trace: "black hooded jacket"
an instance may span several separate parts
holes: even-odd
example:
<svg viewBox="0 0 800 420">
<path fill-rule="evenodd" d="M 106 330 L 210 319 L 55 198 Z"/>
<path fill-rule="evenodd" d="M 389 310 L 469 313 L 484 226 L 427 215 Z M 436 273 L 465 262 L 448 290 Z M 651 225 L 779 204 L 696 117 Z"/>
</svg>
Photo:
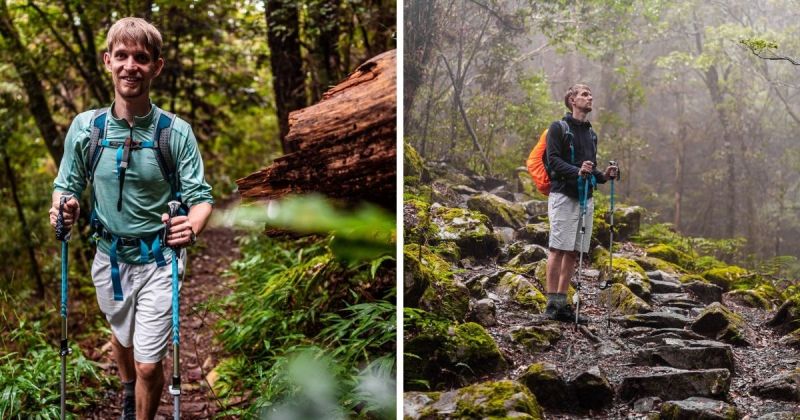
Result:
<svg viewBox="0 0 800 420">
<path fill-rule="evenodd" d="M 588 121 L 583 122 L 573 118 L 572 113 L 568 112 L 563 119 L 568 125 L 573 136 L 574 153 L 575 157 L 574 164 L 571 160 L 569 141 L 564 135 L 561 124 L 557 121 L 553 122 L 548 129 L 546 154 L 551 180 L 551 193 L 556 192 L 564 194 L 578 200 L 578 174 L 582 161 L 591 160 L 595 165 L 593 173 L 598 183 L 605 183 L 607 180 L 603 173 L 596 169 L 597 149 L 597 139 Z M 591 184 L 588 197 L 592 196 Z"/>
</svg>

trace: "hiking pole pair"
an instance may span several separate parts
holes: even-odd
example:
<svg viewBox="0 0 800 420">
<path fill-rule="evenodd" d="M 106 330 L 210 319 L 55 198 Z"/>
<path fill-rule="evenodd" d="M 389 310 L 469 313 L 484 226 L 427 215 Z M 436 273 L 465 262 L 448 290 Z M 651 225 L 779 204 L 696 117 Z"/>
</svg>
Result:
<svg viewBox="0 0 800 420">
<path fill-rule="evenodd" d="M 72 198 L 73 194 L 62 194 L 60 198 L 58 215 L 56 221 L 55 234 L 56 240 L 61 241 L 61 250 L 62 254 L 61 265 L 61 302 L 60 306 L 61 328 L 60 356 L 61 360 L 60 393 L 60 418 L 64 420 L 66 415 L 66 357 L 72 352 L 68 345 L 67 334 L 67 306 L 68 284 L 67 280 L 68 276 L 68 242 L 71 237 L 70 230 L 64 224 L 63 209 L 68 200 Z"/>
<path fill-rule="evenodd" d="M 172 309 L 173 331 L 173 370 L 172 383 L 169 387 L 170 394 L 173 395 L 173 416 L 175 420 L 180 419 L 180 403 L 181 387 L 179 351 L 180 347 L 179 340 L 179 303 L 178 256 L 181 248 L 177 246 L 173 246 L 171 262 L 172 268 Z M 171 201 L 168 203 L 169 211 L 169 217 L 164 236 L 167 236 L 171 228 L 172 218 L 177 215 L 180 205 L 179 201 Z"/>
</svg>

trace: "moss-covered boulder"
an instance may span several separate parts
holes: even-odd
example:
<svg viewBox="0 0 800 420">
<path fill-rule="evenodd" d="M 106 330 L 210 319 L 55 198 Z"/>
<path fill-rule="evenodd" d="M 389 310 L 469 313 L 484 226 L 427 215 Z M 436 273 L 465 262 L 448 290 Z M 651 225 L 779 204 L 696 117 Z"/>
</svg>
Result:
<svg viewBox="0 0 800 420">
<path fill-rule="evenodd" d="M 539 362 L 531 365 L 524 371 L 519 379 L 536 397 L 538 402 L 545 407 L 568 411 L 574 410 L 576 402 L 574 397 L 570 391 L 566 382 L 559 373 L 555 365 L 545 362 Z"/>
<path fill-rule="evenodd" d="M 488 193 L 484 193 L 471 197 L 467 201 L 467 207 L 471 210 L 477 211 L 487 216 L 494 226 L 503 226 L 518 229 L 524 226 L 527 218 L 525 209 L 521 205 L 513 203 L 496 195 Z"/>
<path fill-rule="evenodd" d="M 512 327 L 509 333 L 513 341 L 524 346 L 532 352 L 539 352 L 545 350 L 562 337 L 562 333 L 558 325 L 554 323 L 549 323 L 540 325 Z"/>
<path fill-rule="evenodd" d="M 517 239 L 525 241 L 529 243 L 536 244 L 547 248 L 549 244 L 549 223 L 541 222 L 543 223 L 528 224 L 521 228 L 517 233 Z"/>
<path fill-rule="evenodd" d="M 434 233 L 428 213 L 430 205 L 423 201 L 416 199 L 410 199 L 403 202 L 403 222 L 405 243 L 422 243 L 428 238 L 432 238 Z"/>
<path fill-rule="evenodd" d="M 647 271 L 656 271 L 658 270 L 673 274 L 682 274 L 685 270 L 677 265 L 661 259 L 649 256 L 634 256 L 630 258 Z"/>
<path fill-rule="evenodd" d="M 481 325 L 472 322 L 457 324 L 420 310 L 406 309 L 404 320 L 404 366 L 405 388 L 411 390 L 430 388 L 436 389 L 473 380 L 482 375 L 505 367 L 506 363 L 493 339 Z"/>
<path fill-rule="evenodd" d="M 622 242 L 630 240 L 631 237 L 638 234 L 644 209 L 638 206 L 615 205 L 614 218 L 614 224 L 615 228 L 614 237 L 614 242 Z M 607 208 L 600 210 L 598 206 L 593 228 L 593 237 L 601 244 L 608 244 L 610 237 L 610 213 Z"/>
<path fill-rule="evenodd" d="M 496 293 L 507 300 L 514 302 L 528 309 L 534 313 L 542 313 L 546 305 L 546 298 L 541 291 L 534 286 L 535 285 L 522 275 L 509 272 L 503 276 L 495 289 Z"/>
<path fill-rule="evenodd" d="M 404 393 L 404 419 L 465 419 L 469 418 L 510 419 L 543 419 L 542 411 L 534 395 L 520 383 L 508 380 L 500 380 L 480 383 L 463 388 L 447 392 L 429 392 L 425 393 L 409 392 Z"/>
<path fill-rule="evenodd" d="M 713 339 L 736 345 L 749 345 L 744 334 L 746 324 L 742 317 L 730 310 L 719 302 L 715 302 L 708 306 L 697 318 L 691 325 L 691 330 L 697 333 Z"/>
<path fill-rule="evenodd" d="M 427 182 L 430 178 L 428 171 L 425 167 L 422 157 L 419 154 L 409 143 L 404 142 L 404 183 L 407 185 L 413 185 L 422 182 Z"/>
<path fill-rule="evenodd" d="M 609 268 L 609 264 L 608 260 L 599 259 L 597 263 L 601 270 L 601 278 L 608 279 L 610 283 L 619 283 L 624 285 L 635 294 L 647 302 L 650 298 L 651 292 L 651 285 L 645 271 L 634 261 L 628 258 L 616 257 L 612 259 L 612 271 L 610 276 L 608 272 Z"/>
<path fill-rule="evenodd" d="M 647 256 L 657 258 L 669 262 L 685 269 L 692 269 L 692 256 L 669 245 L 663 244 L 659 244 L 645 249 Z"/>
<path fill-rule="evenodd" d="M 660 420 L 706 419 L 733 420 L 739 419 L 740 415 L 735 407 L 723 401 L 708 398 L 698 397 L 691 397 L 685 400 L 673 401 L 668 401 L 663 403 L 660 408 Z"/>
<path fill-rule="evenodd" d="M 454 278 L 449 263 L 433 253 L 426 247 L 414 244 L 404 246 L 404 303 L 410 307 L 419 307 L 445 318 L 460 321 L 464 319 L 469 307 L 469 291 L 466 286 Z"/>
<path fill-rule="evenodd" d="M 710 269 L 702 273 L 702 277 L 709 282 L 721 287 L 726 292 L 732 289 L 736 284 L 741 284 L 744 279 L 749 276 L 748 271 L 741 267 L 732 265 L 730 266 Z"/>
<path fill-rule="evenodd" d="M 609 405 L 613 402 L 615 393 L 614 389 L 608 380 L 606 375 L 597 365 L 579 374 L 568 383 L 581 408 L 589 410 L 593 410 L 600 409 Z"/>
<path fill-rule="evenodd" d="M 726 293 L 723 296 L 726 302 L 732 302 L 741 305 L 754 308 L 758 308 L 766 310 L 771 310 L 773 307 L 772 303 L 761 293 L 757 290 L 733 290 Z"/>
<path fill-rule="evenodd" d="M 791 347 L 796 349 L 800 349 L 800 328 L 785 335 L 779 339 L 779 343 L 788 347 Z"/>
<path fill-rule="evenodd" d="M 796 295 L 784 301 L 773 316 L 768 321 L 766 325 L 776 329 L 782 334 L 783 334 L 800 329 L 800 295 Z"/>
<path fill-rule="evenodd" d="M 632 292 L 628 287 L 622 284 L 616 283 L 600 292 L 600 303 L 606 307 L 612 308 L 612 311 L 619 314 L 628 315 L 650 312 L 652 309 L 650 305 Z"/>
<path fill-rule="evenodd" d="M 506 265 L 513 268 L 516 267 L 537 262 L 547 258 L 548 252 L 544 247 L 533 244 L 525 245 Z"/>
<path fill-rule="evenodd" d="M 496 255 L 499 249 L 499 242 L 492 230 L 492 225 L 488 218 L 481 213 L 459 208 L 453 208 L 438 206 L 434 204 L 430 208 L 431 219 L 434 226 L 434 239 L 443 242 L 454 242 L 459 248 L 459 253 L 463 257 L 487 258 Z"/>
</svg>

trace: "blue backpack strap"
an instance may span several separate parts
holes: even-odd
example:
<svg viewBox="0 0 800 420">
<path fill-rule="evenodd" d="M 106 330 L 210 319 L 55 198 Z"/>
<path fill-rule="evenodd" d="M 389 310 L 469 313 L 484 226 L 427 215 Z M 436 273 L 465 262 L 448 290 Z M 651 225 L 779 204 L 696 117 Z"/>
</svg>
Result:
<svg viewBox="0 0 800 420">
<path fill-rule="evenodd" d="M 120 273 L 118 264 L 117 253 L 117 249 L 119 241 L 119 237 L 115 237 L 111 240 L 110 256 L 111 272 L 113 292 L 115 301 L 123 301 L 123 295 L 120 278 Z"/>
<path fill-rule="evenodd" d="M 575 162 L 575 152 L 573 140 L 574 137 L 570 130 L 567 122 L 563 120 L 559 120 L 562 130 L 562 138 L 569 140 L 570 157 L 570 161 L 574 166 Z"/>
<path fill-rule="evenodd" d="M 90 140 L 88 152 L 85 160 L 87 167 L 86 172 L 89 182 L 93 183 L 94 177 L 94 173 L 103 150 L 101 143 L 104 140 L 108 122 L 107 117 L 109 107 L 95 110 L 90 123 Z"/>
</svg>

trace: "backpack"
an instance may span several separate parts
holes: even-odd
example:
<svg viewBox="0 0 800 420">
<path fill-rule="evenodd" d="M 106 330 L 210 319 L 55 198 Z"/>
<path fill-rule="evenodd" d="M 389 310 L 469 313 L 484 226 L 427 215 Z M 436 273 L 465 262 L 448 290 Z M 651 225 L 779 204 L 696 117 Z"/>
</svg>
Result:
<svg viewBox="0 0 800 420">
<path fill-rule="evenodd" d="M 527 168 L 539 192 L 548 197 L 550 191 L 551 185 L 550 169 L 547 160 L 546 148 L 547 146 L 547 136 L 549 129 L 545 129 L 540 136 L 539 140 L 530 153 L 526 163 Z M 569 140 L 569 145 L 571 157 L 571 162 L 574 163 L 574 154 L 573 135 L 569 129 L 568 124 L 562 120 L 557 121 L 561 126 L 563 135 L 562 140 L 565 138 Z"/>
</svg>

